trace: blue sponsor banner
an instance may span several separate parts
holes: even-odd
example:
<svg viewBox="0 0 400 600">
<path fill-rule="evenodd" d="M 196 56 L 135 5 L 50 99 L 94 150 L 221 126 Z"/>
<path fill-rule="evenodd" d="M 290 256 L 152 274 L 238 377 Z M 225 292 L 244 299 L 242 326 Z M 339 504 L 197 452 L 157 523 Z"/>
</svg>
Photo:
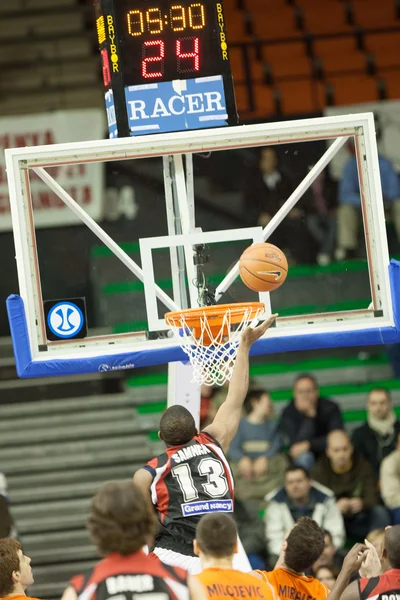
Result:
<svg viewBox="0 0 400 600">
<path fill-rule="evenodd" d="M 223 500 L 199 501 L 187 503 L 181 505 L 182 511 L 183 516 L 191 516 L 205 514 L 213 512 L 233 512 L 233 501 L 230 499 Z"/>
<path fill-rule="evenodd" d="M 118 130 L 117 126 L 115 109 L 113 92 L 110 88 L 105 94 L 105 98 L 107 119 L 109 132 L 109 139 L 118 138 Z"/>
<path fill-rule="evenodd" d="M 192 130 L 205 128 L 227 126 L 228 117 L 222 75 L 207 77 L 131 86 L 125 87 L 125 93 L 129 126 L 132 136 L 154 133 L 166 133 L 175 131 Z"/>
</svg>

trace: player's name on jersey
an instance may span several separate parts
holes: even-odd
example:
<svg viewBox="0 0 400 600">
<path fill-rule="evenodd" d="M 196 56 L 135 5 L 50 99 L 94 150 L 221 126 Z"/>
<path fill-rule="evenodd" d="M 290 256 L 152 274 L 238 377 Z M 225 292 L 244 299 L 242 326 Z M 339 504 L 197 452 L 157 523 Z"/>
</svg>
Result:
<svg viewBox="0 0 400 600">
<path fill-rule="evenodd" d="M 390 594 L 383 594 L 379 597 L 381 597 L 381 600 L 400 600 L 400 594 L 398 593 L 394 594 L 394 593 Z"/>
<path fill-rule="evenodd" d="M 178 464 L 189 459 L 199 456 L 204 455 L 211 453 L 211 450 L 207 446 L 199 444 L 194 444 L 196 445 L 186 447 L 179 450 L 170 457 Z"/>
<path fill-rule="evenodd" d="M 286 598 L 290 600 L 317 600 L 313 596 L 305 594 L 298 591 L 295 587 L 286 585 L 279 585 L 279 596 L 282 600 L 282 598 Z"/>
<path fill-rule="evenodd" d="M 211 512 L 233 512 L 233 503 L 231 499 L 225 499 L 227 500 L 205 501 L 200 501 L 187 503 L 181 505 L 182 511 L 183 516 L 190 516 L 210 513 Z"/>
<path fill-rule="evenodd" d="M 106 584 L 107 590 L 110 595 L 114 595 L 129 591 L 139 593 L 153 591 L 154 589 L 154 581 L 152 575 L 119 575 L 114 577 L 108 577 L 106 580 Z"/>
<path fill-rule="evenodd" d="M 215 596 L 229 596 L 239 598 L 264 598 L 262 591 L 259 586 L 253 585 L 239 585 L 241 586 L 231 585 L 216 584 L 212 585 L 207 585 L 208 598 L 211 598 Z"/>
</svg>

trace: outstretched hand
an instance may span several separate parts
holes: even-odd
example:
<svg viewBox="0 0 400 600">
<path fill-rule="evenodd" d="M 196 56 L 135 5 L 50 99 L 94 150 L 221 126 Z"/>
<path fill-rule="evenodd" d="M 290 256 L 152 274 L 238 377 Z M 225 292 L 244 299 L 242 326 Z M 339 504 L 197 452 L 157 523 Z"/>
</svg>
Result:
<svg viewBox="0 0 400 600">
<path fill-rule="evenodd" d="M 275 313 L 268 318 L 255 328 L 248 327 L 243 331 L 241 339 L 241 344 L 246 346 L 250 348 L 252 344 L 260 338 L 269 328 L 273 323 L 278 315 L 278 313 Z"/>
<path fill-rule="evenodd" d="M 353 546 L 344 559 L 342 569 L 351 573 L 357 572 L 360 568 L 366 557 L 368 549 L 366 545 L 357 543 Z"/>
</svg>

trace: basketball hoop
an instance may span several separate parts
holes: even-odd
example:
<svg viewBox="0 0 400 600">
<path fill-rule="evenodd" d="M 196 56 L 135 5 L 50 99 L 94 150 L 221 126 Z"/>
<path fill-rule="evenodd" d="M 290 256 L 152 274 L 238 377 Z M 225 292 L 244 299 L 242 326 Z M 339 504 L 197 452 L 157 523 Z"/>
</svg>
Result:
<svg viewBox="0 0 400 600">
<path fill-rule="evenodd" d="M 200 384 L 213 385 L 222 385 L 231 378 L 242 331 L 255 319 L 261 318 L 265 311 L 265 305 L 260 302 L 248 302 L 208 306 L 166 313 L 165 319 L 183 350 L 188 356 L 193 368 L 193 381 Z"/>
</svg>

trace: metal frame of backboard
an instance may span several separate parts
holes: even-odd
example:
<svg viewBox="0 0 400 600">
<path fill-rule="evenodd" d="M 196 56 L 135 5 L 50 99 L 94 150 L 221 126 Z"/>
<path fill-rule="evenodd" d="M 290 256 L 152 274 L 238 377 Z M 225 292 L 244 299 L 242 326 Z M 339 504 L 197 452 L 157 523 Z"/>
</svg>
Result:
<svg viewBox="0 0 400 600">
<path fill-rule="evenodd" d="M 363 331 L 397 330 L 394 320 L 389 274 L 389 259 L 373 115 L 366 113 L 217 129 L 127 138 L 41 146 L 5 150 L 20 292 L 23 303 L 31 360 L 35 362 L 57 360 L 85 360 L 98 357 L 131 356 L 134 348 L 135 353 L 165 350 L 175 347 L 175 341 L 167 338 L 147 340 L 144 332 L 50 342 L 46 340 L 39 266 L 35 240 L 34 220 L 29 181 L 29 169 L 33 170 L 127 267 L 137 277 L 143 281 L 143 271 L 61 187 L 44 169 L 52 166 L 95 162 L 128 160 L 159 156 L 163 156 L 166 191 L 167 221 L 173 220 L 173 207 L 167 185 L 174 185 L 180 213 L 181 231 L 172 234 L 191 235 L 195 233 L 193 183 L 190 159 L 192 154 L 224 150 L 319 140 L 335 140 L 264 229 L 262 235 L 265 241 L 269 237 L 349 137 L 354 136 L 360 184 L 361 199 L 372 300 L 371 305 L 363 310 L 279 318 L 275 327 L 265 334 L 271 339 L 307 337 L 310 333 L 325 335 Z M 177 292 L 181 284 L 175 277 L 173 269 L 173 299 L 152 282 L 153 294 L 170 310 L 184 308 Z M 238 275 L 237 263 L 217 289 L 216 298 L 219 299 Z M 184 252 L 188 277 L 191 272 L 190 248 L 185 243 Z M 171 267 L 174 263 L 174 248 L 171 248 Z M 173 174 L 168 173 L 168 165 L 174 166 Z M 182 157 L 186 157 L 186 175 Z M 14 335 L 14 347 L 18 340 Z"/>
</svg>

